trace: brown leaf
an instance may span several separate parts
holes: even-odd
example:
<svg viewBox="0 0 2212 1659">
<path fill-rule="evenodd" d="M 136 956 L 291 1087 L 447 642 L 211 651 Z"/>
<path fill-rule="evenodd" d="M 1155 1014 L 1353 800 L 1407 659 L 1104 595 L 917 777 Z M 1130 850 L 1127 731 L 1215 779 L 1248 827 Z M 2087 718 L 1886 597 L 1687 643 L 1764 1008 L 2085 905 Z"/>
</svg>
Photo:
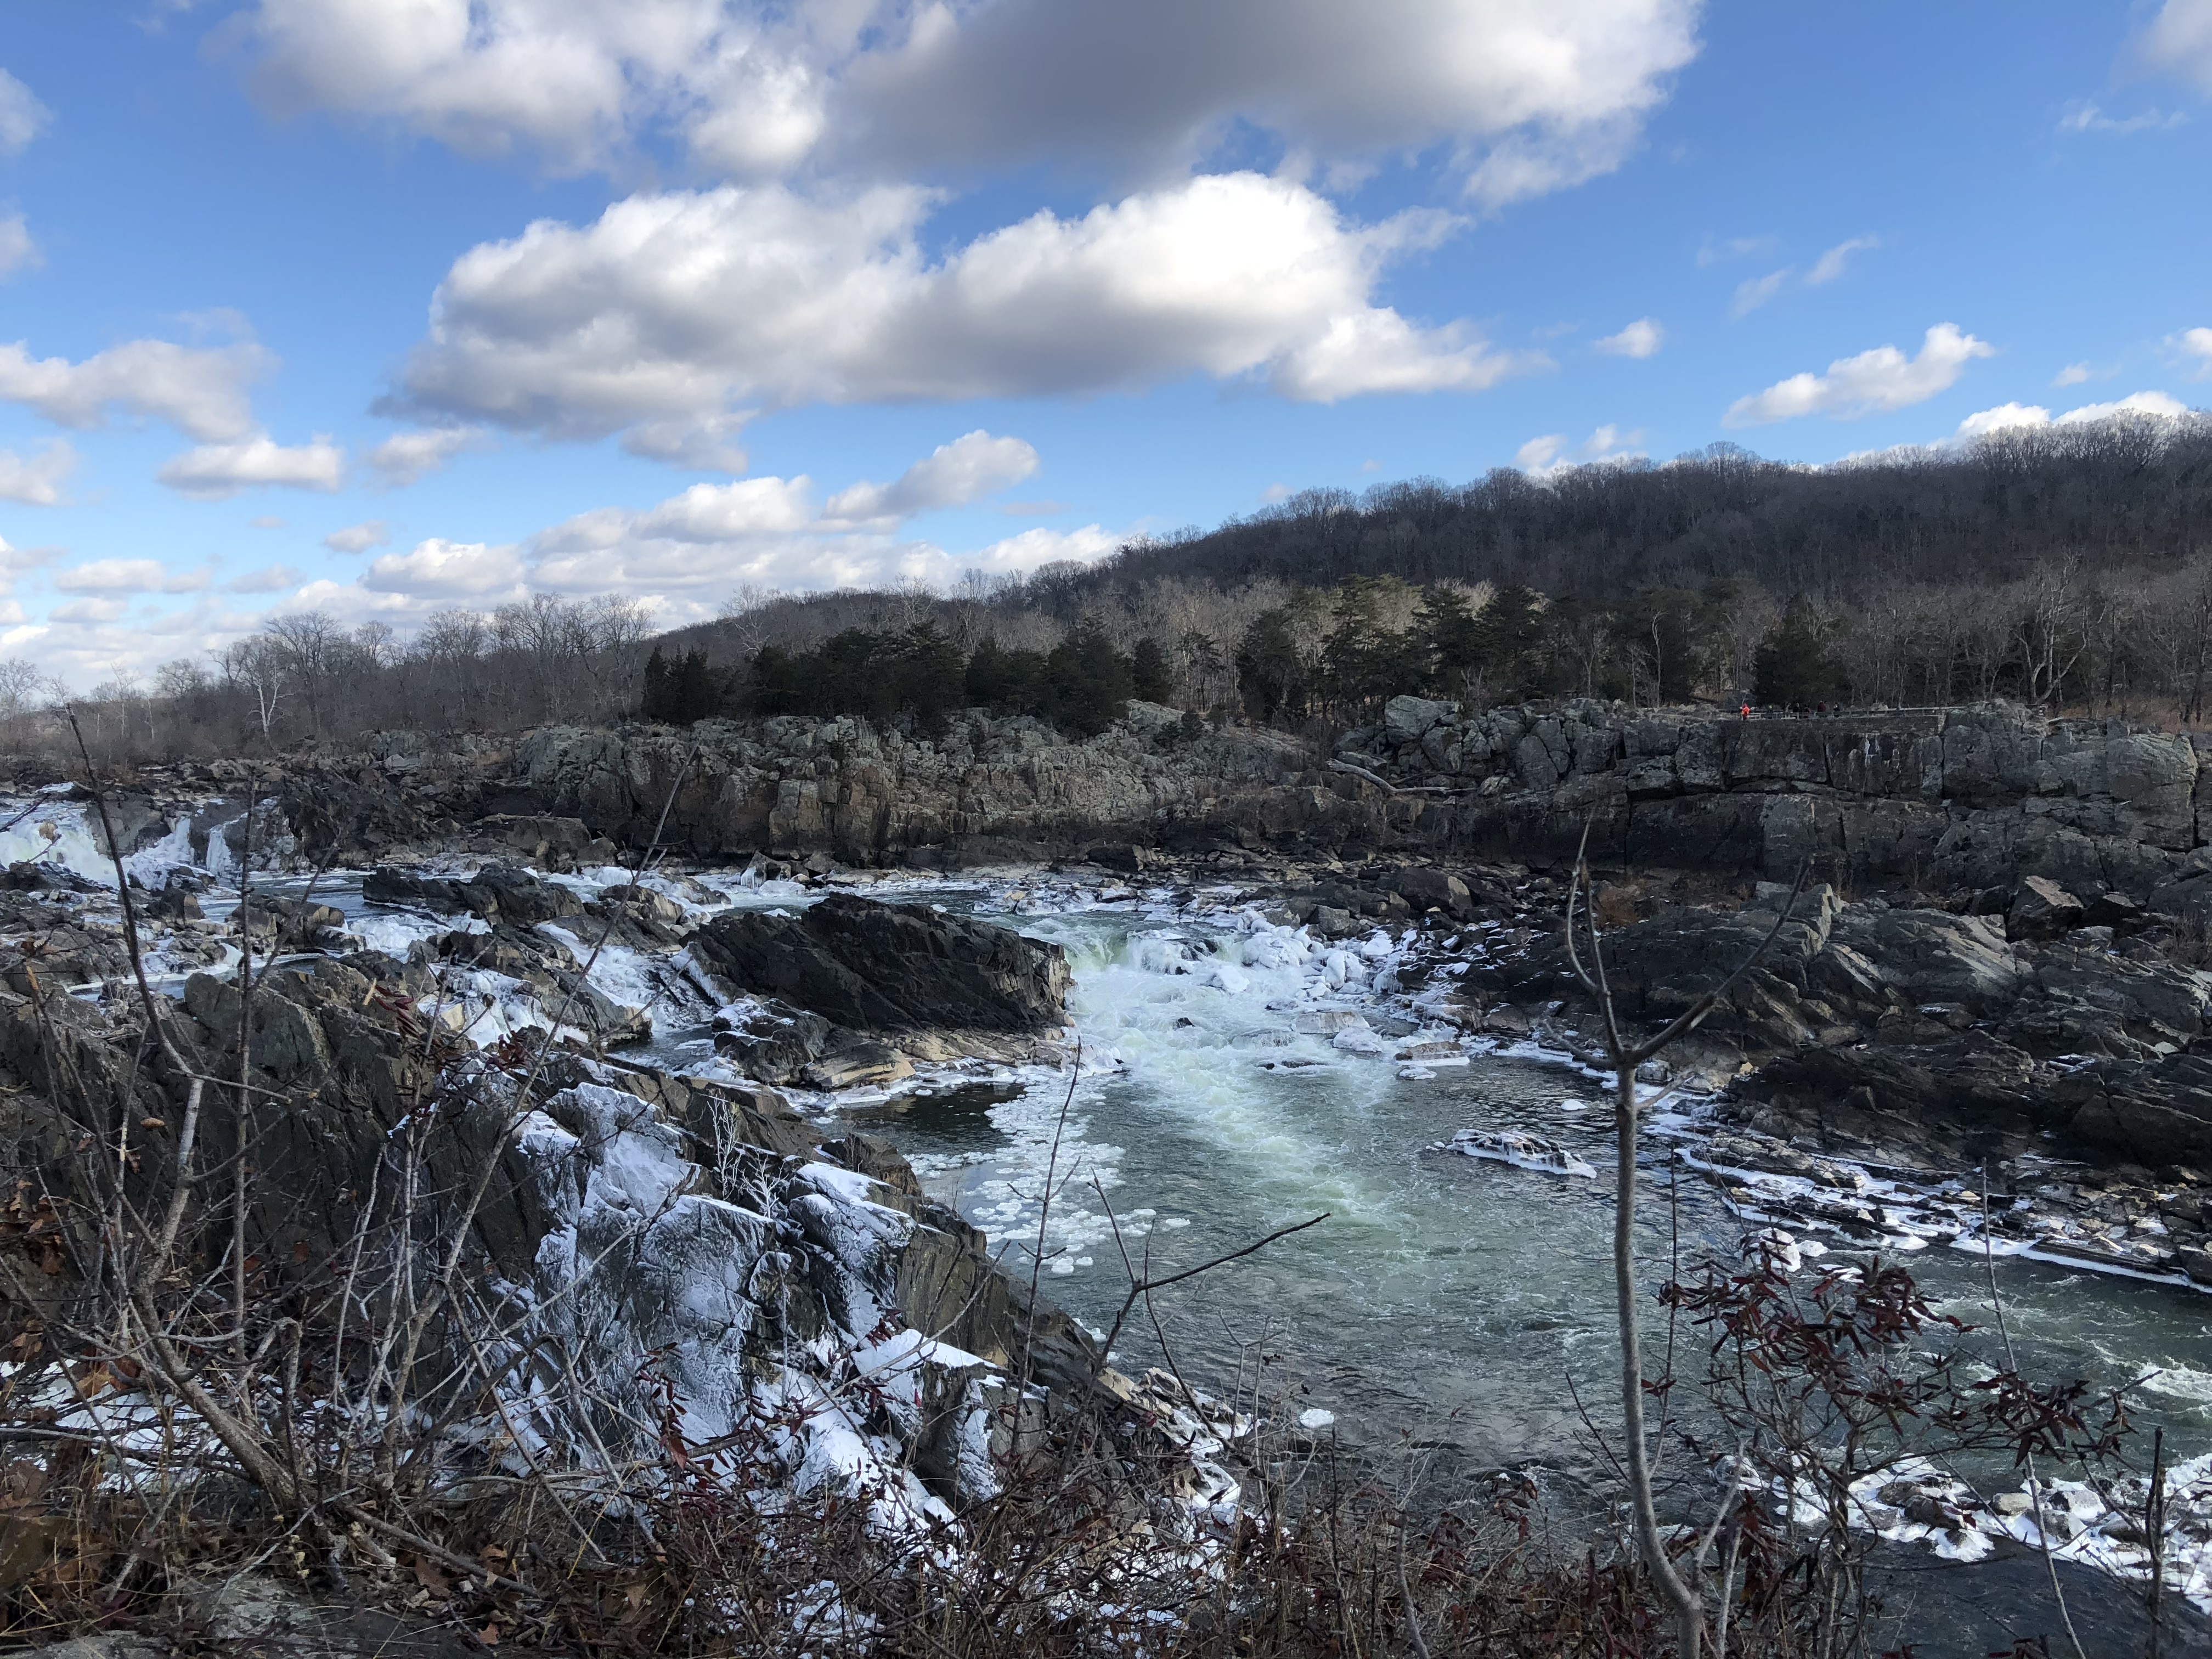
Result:
<svg viewBox="0 0 2212 1659">
<path fill-rule="evenodd" d="M 140 1127 L 149 1130 L 167 1128 L 166 1120 L 158 1116 L 149 1116 L 142 1118 Z"/>
<path fill-rule="evenodd" d="M 297 1240 L 292 1248 L 293 1261 L 296 1263 L 304 1263 L 309 1259 L 311 1253 L 309 1247 L 305 1240 Z"/>
<path fill-rule="evenodd" d="M 496 1623 L 490 1623 L 477 1634 L 477 1639 L 485 1647 L 496 1647 L 500 1641 L 500 1630 Z"/>
<path fill-rule="evenodd" d="M 414 1577 L 423 1589 L 439 1595 L 449 1594 L 451 1587 L 450 1580 L 439 1565 L 428 1558 L 417 1554 L 410 1557 L 410 1565 Z"/>
<path fill-rule="evenodd" d="M 76 1373 L 71 1376 L 72 1387 L 80 1399 L 90 1400 L 106 1391 L 114 1385 L 114 1374 L 104 1364 L 98 1364 Z"/>
</svg>

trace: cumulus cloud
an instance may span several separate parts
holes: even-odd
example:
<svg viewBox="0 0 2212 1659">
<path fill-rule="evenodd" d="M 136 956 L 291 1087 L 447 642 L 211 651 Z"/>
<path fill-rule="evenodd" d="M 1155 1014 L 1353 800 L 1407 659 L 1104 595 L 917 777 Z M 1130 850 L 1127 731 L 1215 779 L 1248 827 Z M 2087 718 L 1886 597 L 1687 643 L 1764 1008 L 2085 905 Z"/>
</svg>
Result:
<svg viewBox="0 0 2212 1659">
<path fill-rule="evenodd" d="M 0 500 L 31 506 L 54 506 L 63 503 L 62 485 L 78 461 L 75 449 L 65 441 L 57 439 L 49 442 L 37 455 L 26 457 L 10 450 L 0 450 Z"/>
<path fill-rule="evenodd" d="M 279 592 L 296 586 L 300 580 L 299 573 L 289 566 L 275 564 L 239 575 L 223 584 L 224 591 L 234 593 L 253 594 Z"/>
<path fill-rule="evenodd" d="M 750 464 L 745 452 L 731 441 L 752 418 L 752 411 L 730 411 L 693 417 L 641 422 L 628 428 L 623 435 L 622 447 L 629 453 L 687 469 L 742 473 Z"/>
<path fill-rule="evenodd" d="M 2014 402 L 1972 414 L 1962 420 L 1954 434 L 1954 441 L 1967 441 L 2004 430 L 2085 424 L 2125 415 L 2148 416 L 2167 419 L 2184 418 L 2191 413 L 2187 405 L 2161 391 L 2143 391 L 2115 401 L 2082 405 L 2054 418 L 2047 408 Z"/>
<path fill-rule="evenodd" d="M 487 603 L 520 596 L 524 589 L 525 568 L 519 551 L 514 546 L 457 543 L 432 538 L 418 544 L 410 553 L 380 556 L 361 579 L 361 586 L 372 591 L 445 602 L 458 600 Z"/>
<path fill-rule="evenodd" d="M 2212 377 L 2212 327 L 2193 327 L 2173 337 L 2167 342 L 2169 347 L 2185 360 L 2193 363 L 2193 372 L 2197 378 Z"/>
<path fill-rule="evenodd" d="M 2138 70 L 2181 81 L 2212 95 L 2212 0 L 2163 0 L 2163 3 L 2132 40 L 2126 55 Z"/>
<path fill-rule="evenodd" d="M 734 0 L 630 0 L 626 5 L 578 6 L 571 0 L 413 0 L 403 8 L 343 0 L 260 0 L 234 27 L 258 95 L 281 112 L 315 107 L 395 122 L 477 155 L 528 146 L 557 169 L 606 165 L 642 130 L 674 128 L 700 164 L 736 178 L 779 175 L 799 167 L 901 171 L 1021 166 L 1049 156 L 1078 157 L 1139 173 L 1187 167 L 1237 123 L 1275 134 L 1286 151 L 1334 167 L 1441 145 L 1462 170 L 1470 195 L 1492 204 L 1571 183 L 1618 165 L 1696 49 L 1697 0 L 1379 0 L 1352 9 L 1326 0 L 1120 0 L 1114 4 L 1014 0 L 985 7 L 915 6 L 892 13 L 827 0 L 778 7 Z"/>
<path fill-rule="evenodd" d="M 0 215 L 0 280 L 21 271 L 38 269 L 43 263 L 43 254 L 29 232 L 26 218 L 21 211 Z"/>
<path fill-rule="evenodd" d="M 342 487 L 345 474 L 345 451 L 320 434 L 304 446 L 281 446 L 265 434 L 257 434 L 239 441 L 202 445 L 168 461 L 156 474 L 159 483 L 195 499 L 219 501 L 248 488 L 277 486 L 334 491 Z"/>
<path fill-rule="evenodd" d="M 364 451 L 362 459 L 380 474 L 386 486 L 398 488 L 412 484 L 426 475 L 442 469 L 459 453 L 489 446 L 489 435 L 474 428 L 442 428 L 400 433 Z"/>
<path fill-rule="evenodd" d="M 1297 184 L 1247 173 L 1210 176 L 1131 197 L 1068 220 L 1045 210 L 927 262 L 916 235 L 933 198 L 915 188 L 879 185 L 835 202 L 810 200 L 775 185 L 632 197 L 581 228 L 548 221 L 462 256 L 439 289 L 431 333 L 407 364 L 404 404 L 566 436 L 726 416 L 732 407 L 1037 395 L 1139 387 L 1193 374 L 1255 380 L 1288 397 L 1322 402 L 1368 392 L 1477 389 L 1549 360 L 1497 351 L 1459 327 L 1425 329 L 1371 300 L 1382 269 L 1394 258 L 1433 245 L 1454 228 L 1443 215 L 1408 212 L 1376 226 L 1347 225 L 1329 202 Z"/>
<path fill-rule="evenodd" d="M 0 156 L 14 155 L 27 147 L 49 122 L 52 114 L 22 82 L 0 68 Z"/>
<path fill-rule="evenodd" d="M 1806 275 L 1805 281 L 1808 286 L 1820 286 L 1836 281 L 1844 275 L 1850 258 L 1858 252 L 1875 250 L 1881 246 L 1881 238 L 1869 234 L 1846 240 L 1824 252 Z"/>
<path fill-rule="evenodd" d="M 1920 351 L 1910 359 L 1891 344 L 1832 362 L 1825 374 L 1802 373 L 1733 403 L 1723 417 L 1723 425 L 1736 428 L 1822 414 L 1845 419 L 1910 407 L 1949 389 L 1972 360 L 1995 355 L 1993 347 L 1945 322 L 1928 329 Z"/>
<path fill-rule="evenodd" d="M 216 348 L 187 347 L 152 338 L 119 343 L 73 365 L 64 358 L 32 359 L 23 341 L 0 346 L 0 401 L 21 404 L 58 425 L 81 429 L 99 428 L 112 408 L 164 421 L 195 440 L 217 443 L 243 437 L 252 429 L 247 386 L 273 369 L 274 356 L 251 341 Z"/>
<path fill-rule="evenodd" d="M 1617 425 L 1609 423 L 1600 427 L 1579 444 L 1572 444 L 1565 434 L 1548 434 L 1530 440 L 1519 447 L 1516 456 L 1516 465 L 1534 476 L 1542 477 L 1596 462 L 1615 463 L 1643 459 L 1644 452 L 1638 447 L 1646 434 L 1641 429 L 1625 433 Z"/>
<path fill-rule="evenodd" d="M 1665 330 L 1656 319 L 1647 317 L 1631 323 L 1615 334 L 1600 338 L 1594 343 L 1600 352 L 1637 359 L 1649 358 L 1658 352 L 1664 342 Z"/>
<path fill-rule="evenodd" d="M 836 493 L 827 503 L 826 516 L 836 519 L 859 520 L 909 517 L 923 512 L 970 504 L 1030 477 L 1039 470 L 1040 459 L 1032 446 L 1016 437 L 994 437 L 980 428 L 938 448 L 889 485 L 864 482 Z"/>
<path fill-rule="evenodd" d="M 1795 267 L 1784 267 L 1759 277 L 1748 279 L 1739 284 L 1732 298 L 1729 312 L 1731 317 L 1739 319 L 1765 305 L 1774 299 L 1794 274 Z"/>
<path fill-rule="evenodd" d="M 333 532 L 323 538 L 323 544 L 333 551 L 357 555 L 387 541 L 390 536 L 384 520 L 373 520 Z"/>
</svg>

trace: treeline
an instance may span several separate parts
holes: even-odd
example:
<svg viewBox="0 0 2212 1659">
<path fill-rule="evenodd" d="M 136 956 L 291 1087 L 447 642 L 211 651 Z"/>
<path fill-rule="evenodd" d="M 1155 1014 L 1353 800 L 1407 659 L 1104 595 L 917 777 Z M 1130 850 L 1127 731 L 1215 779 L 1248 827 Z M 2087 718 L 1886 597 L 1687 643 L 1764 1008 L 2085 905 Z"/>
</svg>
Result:
<svg viewBox="0 0 2212 1659">
<path fill-rule="evenodd" d="M 737 592 L 719 620 L 647 639 L 644 611 L 627 600 L 539 599 L 491 612 L 440 611 L 410 640 L 374 623 L 349 630 L 319 612 L 280 617 L 211 659 L 168 664 L 148 684 L 119 678 L 78 701 L 93 735 L 118 757 L 151 759 L 353 738 L 381 727 L 513 731 L 544 721 L 840 713 L 933 728 L 957 708 L 1034 715 L 1079 733 L 1099 730 L 1132 695 L 1218 718 L 1351 723 L 1377 700 L 1404 690 L 1486 702 L 1577 694 L 1659 704 L 1691 700 L 1929 705 L 2010 696 L 2055 709 L 2203 720 L 2212 662 L 2212 418 L 2139 416 L 1999 434 L 1954 450 L 1893 454 L 1822 469 L 1782 465 L 1724 445 L 1666 464 L 1597 465 L 1540 477 L 1498 471 L 1463 488 L 1419 479 L 1365 492 L 1310 491 L 1210 532 L 1134 541 L 1097 565 L 1051 565 L 1021 578 L 972 574 L 950 592 Z M 55 691 L 21 662 L 0 664 L 0 737 L 19 751 L 52 740 L 36 714 Z"/>
<path fill-rule="evenodd" d="M 980 708 L 998 715 L 1033 715 L 1079 735 L 1095 735 L 1121 718 L 1131 697 L 1164 703 L 1176 696 L 1176 684 L 1158 642 L 1146 635 L 1123 653 L 1099 626 L 1082 624 L 1048 652 L 1002 645 L 988 635 L 969 651 L 928 620 L 896 630 L 844 629 L 805 651 L 764 646 L 742 667 L 719 672 L 696 646 L 673 659 L 655 647 L 645 664 L 641 714 L 669 724 L 744 715 L 860 715 L 884 723 L 911 722 L 927 732 L 939 732 L 955 711 Z"/>
</svg>

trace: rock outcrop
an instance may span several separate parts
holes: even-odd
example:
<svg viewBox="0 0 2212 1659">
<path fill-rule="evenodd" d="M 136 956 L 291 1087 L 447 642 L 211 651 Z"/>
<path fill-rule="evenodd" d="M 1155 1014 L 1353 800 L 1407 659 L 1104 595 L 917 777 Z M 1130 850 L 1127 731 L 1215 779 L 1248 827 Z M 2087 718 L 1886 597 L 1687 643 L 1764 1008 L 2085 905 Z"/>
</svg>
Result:
<svg viewBox="0 0 2212 1659">
<path fill-rule="evenodd" d="M 1674 1058 L 1715 1081 L 1731 1081 L 1741 1108 L 1762 1127 L 1809 1128 L 1899 1149 L 1938 1148 L 1951 1160 L 2021 1151 L 2046 1135 L 2075 1154 L 2152 1165 L 2212 1165 L 2212 1062 L 2192 1048 L 2212 1034 L 2212 974 L 2160 958 L 2128 959 L 2089 943 L 2008 940 L 1998 919 L 1868 901 L 1845 905 L 1826 885 L 1805 892 L 1766 953 L 1704 1022 L 1694 1042 Z M 1787 890 L 1770 884 L 1740 911 L 1677 909 L 1607 933 L 1605 961 L 1623 1015 L 1652 1025 L 1673 1018 L 1711 990 L 1772 928 Z M 1582 995 L 1556 943 L 1495 971 L 1492 981 L 1517 1003 Z"/>
<path fill-rule="evenodd" d="M 1069 973 L 1062 949 L 996 927 L 921 906 L 888 905 L 835 894 L 795 916 L 773 911 L 736 912 L 715 918 L 695 934 L 689 947 L 699 967 L 733 994 L 775 998 L 857 1032 L 903 1034 L 951 1031 L 1036 1033 L 1064 1024 Z"/>
</svg>

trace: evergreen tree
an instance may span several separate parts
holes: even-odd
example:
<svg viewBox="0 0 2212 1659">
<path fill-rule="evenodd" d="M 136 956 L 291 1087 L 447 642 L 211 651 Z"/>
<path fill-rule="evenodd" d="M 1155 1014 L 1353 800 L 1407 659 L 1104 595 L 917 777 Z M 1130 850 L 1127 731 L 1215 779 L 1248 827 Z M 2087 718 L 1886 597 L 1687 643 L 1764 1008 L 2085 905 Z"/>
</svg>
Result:
<svg viewBox="0 0 2212 1659">
<path fill-rule="evenodd" d="M 1249 712 L 1257 718 L 1268 720 L 1279 714 L 1304 714 L 1310 695 L 1305 665 L 1298 650 L 1290 611 L 1278 607 L 1261 613 L 1250 623 L 1235 656 L 1240 692 Z"/>
<path fill-rule="evenodd" d="M 671 723 L 687 725 L 717 714 L 720 702 L 719 687 L 702 651 L 695 648 L 687 652 L 679 667 L 667 677 L 670 687 L 667 696 Z"/>
<path fill-rule="evenodd" d="M 1132 695 L 1139 700 L 1158 704 L 1169 704 L 1175 697 L 1175 687 L 1166 657 L 1157 640 L 1148 635 L 1139 639 L 1134 647 L 1131 664 Z"/>
<path fill-rule="evenodd" d="M 1474 615 L 1463 592 L 1435 586 L 1425 590 L 1415 628 L 1428 684 L 1449 696 L 1456 695 L 1465 677 L 1481 665 L 1481 637 Z"/>
<path fill-rule="evenodd" d="M 1527 585 L 1515 584 L 1497 592 L 1475 617 L 1473 631 L 1476 660 L 1492 698 L 1504 699 L 1528 694 L 1540 679 L 1547 624 L 1541 597 Z"/>
<path fill-rule="evenodd" d="M 667 663 L 657 644 L 650 652 L 644 671 L 641 713 L 645 720 L 663 723 L 671 723 Z"/>
<path fill-rule="evenodd" d="M 1840 678 L 1827 647 L 1827 631 L 1804 594 L 1791 598 L 1778 625 L 1759 647 L 1754 657 L 1754 696 L 1760 704 L 1784 706 L 1822 702 L 1835 699 Z"/>
<path fill-rule="evenodd" d="M 1084 735 L 1095 735 L 1121 718 L 1131 694 L 1132 674 L 1129 659 L 1115 652 L 1104 632 L 1094 623 L 1085 623 L 1047 656 L 1045 686 L 1048 717 L 1060 726 Z"/>
</svg>

